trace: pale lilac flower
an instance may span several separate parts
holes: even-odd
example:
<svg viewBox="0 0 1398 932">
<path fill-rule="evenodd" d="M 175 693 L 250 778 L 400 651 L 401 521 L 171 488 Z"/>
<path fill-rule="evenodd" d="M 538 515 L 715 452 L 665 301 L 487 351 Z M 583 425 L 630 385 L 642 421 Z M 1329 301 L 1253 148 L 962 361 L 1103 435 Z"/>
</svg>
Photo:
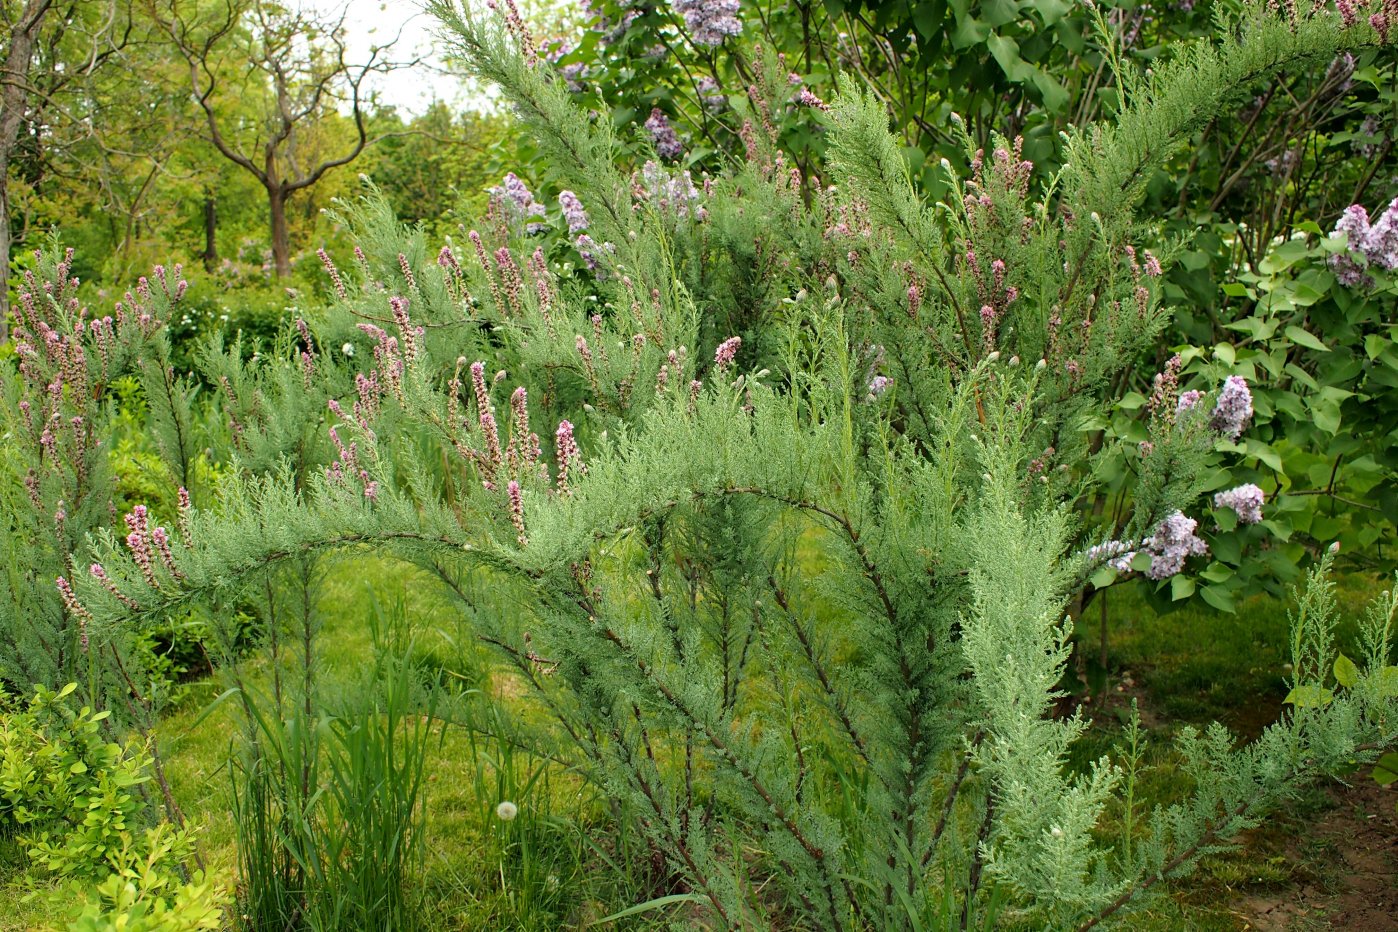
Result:
<svg viewBox="0 0 1398 932">
<path fill-rule="evenodd" d="M 587 268 L 593 271 L 598 270 L 602 264 L 602 254 L 612 253 L 616 250 L 612 243 L 605 243 L 600 246 L 585 233 L 578 235 L 576 242 L 576 247 Z"/>
<path fill-rule="evenodd" d="M 1239 438 L 1251 419 L 1253 412 L 1253 407 L 1250 391 L 1246 381 L 1240 376 L 1230 376 L 1226 380 L 1210 419 L 1210 426 L 1215 432 L 1231 441 L 1235 441 Z"/>
<path fill-rule="evenodd" d="M 511 172 L 506 174 L 501 185 L 488 189 L 493 199 L 503 207 L 512 221 L 525 224 L 526 232 L 532 234 L 544 229 L 544 225 L 536 222 L 531 222 L 530 218 L 546 216 L 546 211 L 523 181 Z"/>
<path fill-rule="evenodd" d="M 678 217 L 687 217 L 691 211 L 699 219 L 704 219 L 706 213 L 702 205 L 698 203 L 702 197 L 688 170 L 670 172 L 654 161 L 646 161 L 640 172 L 632 176 L 632 192 L 635 199 L 652 204 L 658 208 L 673 211 Z"/>
<path fill-rule="evenodd" d="M 1329 260 L 1338 280 L 1346 286 L 1371 286 L 1374 280 L 1364 272 L 1367 267 L 1376 266 L 1390 271 L 1398 270 L 1398 198 L 1395 198 L 1372 224 L 1363 205 L 1352 205 L 1346 209 L 1330 235 L 1346 234 L 1348 252 L 1332 255 Z"/>
<path fill-rule="evenodd" d="M 583 79 L 586 68 L 583 63 L 571 63 L 563 65 L 558 68 L 559 73 L 564 79 L 567 88 L 570 93 L 580 93 L 584 88 Z"/>
<path fill-rule="evenodd" d="M 1214 498 L 1214 508 L 1229 508 L 1233 510 L 1242 524 L 1256 524 L 1262 520 L 1262 507 L 1265 502 L 1265 494 L 1259 486 L 1249 483 L 1216 494 Z"/>
<path fill-rule="evenodd" d="M 587 215 L 580 200 L 575 193 L 570 190 L 560 192 L 558 199 L 570 234 L 575 234 L 587 228 L 589 224 Z"/>
<path fill-rule="evenodd" d="M 726 38 L 741 35 L 742 24 L 738 17 L 740 6 L 739 0 L 674 0 L 673 7 L 684 19 L 687 28 L 695 44 L 712 47 L 720 45 Z"/>
<path fill-rule="evenodd" d="M 871 399 L 876 398 L 883 394 L 892 385 L 892 379 L 883 375 L 876 375 L 870 381 L 868 385 L 868 394 Z"/>
<path fill-rule="evenodd" d="M 1203 397 L 1203 392 L 1196 390 L 1191 390 L 1181 393 L 1178 399 L 1176 410 L 1176 415 L 1182 414 L 1187 411 L 1195 408 Z"/>
<path fill-rule="evenodd" d="M 1365 140 L 1375 140 L 1379 134 L 1380 128 L 1378 120 L 1371 115 L 1362 122 L 1357 135 Z M 1378 147 L 1375 141 L 1361 141 L 1357 137 L 1352 143 L 1355 152 L 1363 158 L 1371 158 L 1376 154 Z"/>
<path fill-rule="evenodd" d="M 533 194 L 520 178 L 512 172 L 505 174 L 501 187 L 492 190 L 506 197 L 522 211 L 528 211 L 537 206 L 537 202 Z"/>
<path fill-rule="evenodd" d="M 1094 568 L 1106 563 L 1121 571 L 1129 570 L 1131 559 L 1135 557 L 1134 545 L 1131 541 L 1108 540 L 1102 543 L 1090 547 L 1082 553 L 1082 559 L 1087 566 Z"/>
<path fill-rule="evenodd" d="M 1152 556 L 1152 562 L 1146 574 L 1150 579 L 1159 580 L 1168 578 L 1180 572 L 1187 556 L 1207 554 L 1207 546 L 1204 541 L 1196 536 L 1197 521 L 1177 511 L 1166 518 L 1158 525 L 1153 535 L 1142 541 L 1142 550 Z"/>
<path fill-rule="evenodd" d="M 671 160 L 680 157 L 683 153 L 683 146 L 675 130 L 664 113 L 658 107 L 652 109 L 651 113 L 644 125 L 651 135 L 657 154 L 664 159 Z"/>
<path fill-rule="evenodd" d="M 726 104 L 727 100 L 718 83 L 712 76 L 706 75 L 698 79 L 697 88 L 700 95 L 701 104 L 705 110 L 711 113 L 715 113 L 723 109 Z"/>
</svg>

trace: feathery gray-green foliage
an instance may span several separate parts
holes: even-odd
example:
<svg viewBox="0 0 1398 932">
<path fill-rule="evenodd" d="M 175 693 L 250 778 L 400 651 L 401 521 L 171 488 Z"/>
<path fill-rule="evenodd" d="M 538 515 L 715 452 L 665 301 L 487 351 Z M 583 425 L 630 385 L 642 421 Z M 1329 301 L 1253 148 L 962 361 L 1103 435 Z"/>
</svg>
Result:
<svg viewBox="0 0 1398 932">
<path fill-rule="evenodd" d="M 1158 884 L 1222 845 L 1305 781 L 1396 737 L 1389 606 L 1375 609 L 1363 669 L 1335 682 L 1323 561 L 1312 576 L 1298 624 L 1294 709 L 1253 744 L 1236 749 L 1223 728 L 1186 734 L 1179 747 L 1196 787 L 1189 799 L 1151 815 L 1133 838 L 1099 839 L 1103 813 L 1118 800 L 1124 773 L 1110 758 L 1074 772 L 1067 753 L 1085 723 L 1051 714 L 1072 631 L 1064 609 L 1083 572 L 1106 559 L 1074 552 L 1080 529 L 1072 504 L 1090 483 L 1098 449 L 1091 424 L 1119 390 L 1117 375 L 1156 338 L 1167 311 L 1132 208 L 1140 178 L 1163 162 L 1182 133 L 1261 75 L 1376 40 L 1367 26 L 1343 31 L 1320 15 L 1289 25 L 1257 7 L 1214 47 L 1189 51 L 1142 82 L 1117 124 L 1072 134 L 1070 164 L 1047 194 L 1032 192 L 1014 141 L 977 155 L 952 204 L 926 205 L 909 184 L 875 98 L 848 84 L 830 112 L 836 178 L 805 204 L 801 184 L 768 149 L 703 186 L 652 162 L 625 184 L 608 130 L 575 113 L 548 67 L 533 61 L 525 28 L 445 0 L 433 4 L 474 73 L 495 83 L 554 155 L 560 179 L 591 200 L 600 268 L 587 272 L 570 244 L 539 243 L 499 207 L 464 244 L 430 256 L 419 235 L 390 225 L 373 195 L 343 209 L 366 247 L 334 315 L 309 322 L 305 357 L 275 352 L 248 373 L 234 354 L 207 359 L 228 386 L 230 416 L 249 430 L 247 475 L 226 485 L 216 507 L 195 512 L 170 564 L 143 569 L 114 537 L 105 541 L 102 580 L 81 583 L 97 636 L 117 638 L 125 624 L 264 579 L 270 567 L 337 549 L 372 546 L 428 568 L 480 619 L 481 632 L 546 708 L 577 767 L 609 795 L 722 928 L 909 929 L 968 925 L 993 903 L 1001 921 L 1065 930 L 1121 920 Z M 1199 445 L 1212 440 L 1165 390 L 1151 418 L 1135 525 L 1142 536 L 1200 493 Z M 565 417 L 582 451 L 542 449 Z M 480 612 L 473 593 L 493 587 L 502 605 Z"/>
</svg>

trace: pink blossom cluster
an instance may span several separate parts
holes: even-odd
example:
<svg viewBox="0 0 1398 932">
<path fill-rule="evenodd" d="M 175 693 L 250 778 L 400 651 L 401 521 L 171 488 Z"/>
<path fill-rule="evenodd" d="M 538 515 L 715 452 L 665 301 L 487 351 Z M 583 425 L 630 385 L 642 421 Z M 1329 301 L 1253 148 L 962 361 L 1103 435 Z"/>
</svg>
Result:
<svg viewBox="0 0 1398 932">
<path fill-rule="evenodd" d="M 359 323 L 357 328 L 376 342 L 373 351 L 377 368 L 370 373 L 374 386 L 391 390 L 396 397 L 403 400 L 403 379 L 406 369 L 406 362 L 398 338 L 392 336 L 381 328 L 371 323 Z"/>
<path fill-rule="evenodd" d="M 526 388 L 520 386 L 512 393 L 510 402 L 512 415 L 510 437 L 504 452 L 504 462 L 511 475 L 521 477 L 536 470 L 539 466 L 542 456 L 542 451 L 539 436 L 530 430 Z"/>
<path fill-rule="evenodd" d="M 376 501 L 379 493 L 379 484 L 360 463 L 357 442 L 352 442 L 347 445 L 340 439 L 336 427 L 332 426 L 329 430 L 329 435 L 337 450 L 337 459 L 325 471 L 327 481 L 334 485 L 345 486 L 349 477 L 357 480 L 366 500 L 372 503 Z M 339 413 L 338 405 L 332 399 L 330 403 L 332 411 Z"/>
<path fill-rule="evenodd" d="M 1148 402 L 1148 409 L 1154 419 L 1165 417 L 1167 421 L 1173 418 L 1166 415 L 1176 415 L 1183 409 L 1179 406 L 1178 395 L 1179 375 L 1183 365 L 1182 357 L 1175 353 L 1166 363 L 1162 371 L 1154 376 L 1152 382 L 1152 392 Z"/>
<path fill-rule="evenodd" d="M 524 291 L 524 284 L 521 271 L 508 247 L 503 246 L 495 251 L 494 259 L 499 275 L 509 314 L 516 317 L 522 312 L 523 306 L 521 302 Z"/>
<path fill-rule="evenodd" d="M 63 576 L 58 576 L 55 581 L 56 588 L 58 589 L 66 610 L 78 620 L 79 632 L 79 640 L 81 648 L 85 653 L 89 645 L 88 625 L 93 619 L 93 615 L 78 601 L 70 582 Z"/>
<path fill-rule="evenodd" d="M 714 360 L 716 368 L 722 370 L 733 363 L 742 342 L 740 337 L 734 336 L 722 342 L 716 349 Z"/>
<path fill-rule="evenodd" d="M 481 472 L 483 485 L 488 491 L 497 488 L 499 474 L 503 464 L 503 454 L 500 441 L 498 426 L 490 400 L 484 377 L 484 364 L 479 360 L 470 365 L 471 380 L 477 407 L 477 419 L 482 432 L 486 448 L 483 454 L 478 454 L 474 457 Z"/>
<path fill-rule="evenodd" d="M 330 278 L 337 297 L 344 301 L 347 297 L 348 293 L 340 273 L 329 253 L 322 247 L 317 250 L 317 255 Z"/>
<path fill-rule="evenodd" d="M 574 428 L 570 421 L 563 419 L 558 425 L 555 436 L 557 465 L 557 487 L 563 494 L 571 494 L 568 482 L 570 473 L 585 474 L 586 467 L 582 460 L 581 452 L 574 435 Z"/>
<path fill-rule="evenodd" d="M 510 480 L 507 485 L 507 496 L 511 521 L 516 531 L 518 544 L 522 547 L 526 546 L 528 542 L 524 518 L 524 511 L 522 491 L 520 484 L 514 480 Z"/>
</svg>

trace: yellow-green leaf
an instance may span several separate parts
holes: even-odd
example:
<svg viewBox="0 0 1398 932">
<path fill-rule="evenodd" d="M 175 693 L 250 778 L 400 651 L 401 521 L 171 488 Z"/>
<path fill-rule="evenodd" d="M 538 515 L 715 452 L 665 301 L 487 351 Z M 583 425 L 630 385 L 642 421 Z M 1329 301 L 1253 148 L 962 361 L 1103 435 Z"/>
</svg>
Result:
<svg viewBox="0 0 1398 932">
<path fill-rule="evenodd" d="M 1334 665 L 1334 674 L 1338 684 L 1346 688 L 1351 688 L 1359 681 L 1359 671 L 1355 664 L 1348 657 L 1341 653 L 1336 658 Z"/>
<path fill-rule="evenodd" d="M 1398 753 L 1388 751 L 1376 762 L 1373 773 L 1373 777 L 1380 786 L 1387 786 L 1398 781 Z"/>
<path fill-rule="evenodd" d="M 1292 704 L 1299 708 L 1319 708 L 1329 703 L 1333 698 L 1333 691 L 1314 685 L 1296 686 L 1285 698 L 1284 703 Z"/>
</svg>

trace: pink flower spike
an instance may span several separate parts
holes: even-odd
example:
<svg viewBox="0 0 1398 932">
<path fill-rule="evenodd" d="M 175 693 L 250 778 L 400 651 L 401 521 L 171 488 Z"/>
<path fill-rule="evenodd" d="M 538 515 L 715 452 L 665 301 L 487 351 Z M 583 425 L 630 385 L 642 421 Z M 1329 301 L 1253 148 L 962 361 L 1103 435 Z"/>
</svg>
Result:
<svg viewBox="0 0 1398 932">
<path fill-rule="evenodd" d="M 80 646 L 85 653 L 88 645 L 87 623 L 91 621 L 93 616 L 88 611 L 78 600 L 68 580 L 62 576 L 58 576 L 55 581 L 66 609 L 78 620 Z"/>
<path fill-rule="evenodd" d="M 573 425 L 567 419 L 560 421 L 555 434 L 558 469 L 557 487 L 561 493 L 572 495 L 567 481 L 570 473 L 586 474 L 586 467 L 582 460 L 580 450 L 575 439 Z"/>
<path fill-rule="evenodd" d="M 164 527 L 157 527 L 150 533 L 163 563 L 172 576 L 178 579 L 183 579 L 184 575 L 177 567 L 170 546 L 168 533 Z"/>
<path fill-rule="evenodd" d="M 517 539 L 520 546 L 525 547 L 528 542 L 525 529 L 524 512 L 521 487 L 517 481 L 511 480 L 507 485 L 507 491 L 511 521 L 517 533 Z"/>
<path fill-rule="evenodd" d="M 740 347 L 742 342 L 740 337 L 734 336 L 724 341 L 717 347 L 714 358 L 716 367 L 721 370 L 732 364 Z"/>
</svg>

